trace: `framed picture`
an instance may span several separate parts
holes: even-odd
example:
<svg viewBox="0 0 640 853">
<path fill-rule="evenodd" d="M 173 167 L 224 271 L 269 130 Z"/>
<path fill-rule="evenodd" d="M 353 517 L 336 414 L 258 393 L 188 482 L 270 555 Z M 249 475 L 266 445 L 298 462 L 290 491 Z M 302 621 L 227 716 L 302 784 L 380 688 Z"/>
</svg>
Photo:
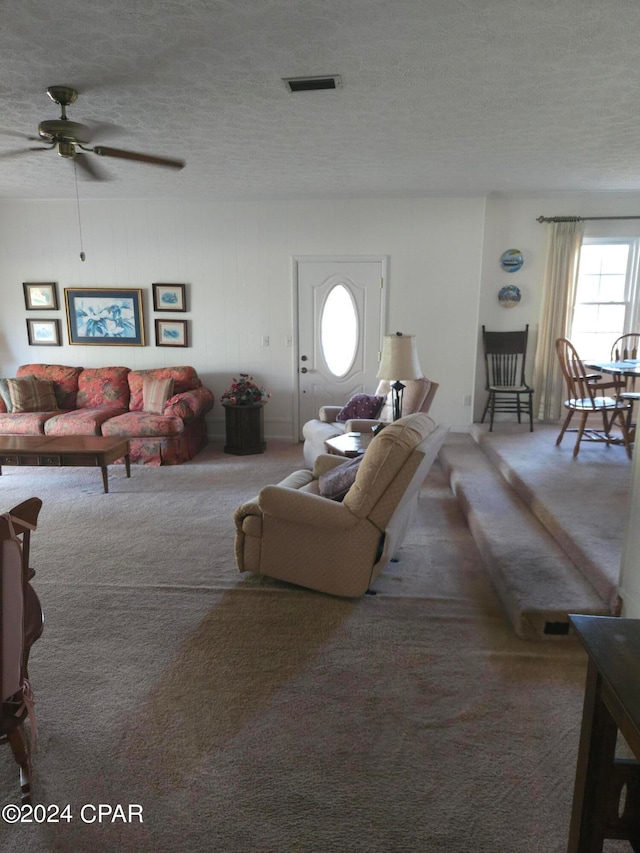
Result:
<svg viewBox="0 0 640 853">
<path fill-rule="evenodd" d="M 48 346 L 61 346 L 60 323 L 59 319 L 26 319 L 27 324 L 28 338 L 29 345 Z"/>
<path fill-rule="evenodd" d="M 155 322 L 156 346 L 188 347 L 187 330 L 187 320 L 175 320 L 175 321 L 156 319 Z"/>
<path fill-rule="evenodd" d="M 58 310 L 58 306 L 57 291 L 55 282 L 46 283 L 40 282 L 35 283 L 23 283 L 25 303 L 27 310 Z"/>
<path fill-rule="evenodd" d="M 152 285 L 153 291 L 153 303 L 154 311 L 186 312 L 186 284 L 171 284 L 155 283 Z"/>
<path fill-rule="evenodd" d="M 119 288 L 113 289 L 97 288 L 81 289 L 65 288 L 65 296 L 69 342 L 73 345 L 108 345 L 145 346 L 144 323 L 142 305 L 142 290 Z"/>
</svg>

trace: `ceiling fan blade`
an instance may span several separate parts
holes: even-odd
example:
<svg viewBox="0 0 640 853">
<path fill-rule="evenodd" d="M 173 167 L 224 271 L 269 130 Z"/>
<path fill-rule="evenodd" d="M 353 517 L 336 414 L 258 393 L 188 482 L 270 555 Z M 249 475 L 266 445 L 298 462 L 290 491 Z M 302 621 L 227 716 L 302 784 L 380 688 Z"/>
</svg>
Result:
<svg viewBox="0 0 640 853">
<path fill-rule="evenodd" d="M 80 152 L 76 152 L 74 159 L 74 161 L 87 176 L 94 180 L 108 180 L 108 176 L 92 162 L 90 158 Z"/>
<path fill-rule="evenodd" d="M 44 147 L 38 146 L 40 147 L 31 147 L 20 149 L 16 149 L 8 151 L 0 152 L 0 159 L 3 159 L 30 153 L 38 151 L 47 151 L 51 150 L 55 146 L 50 146 Z"/>
<path fill-rule="evenodd" d="M 125 133 L 125 129 L 119 125 L 107 122 L 89 121 L 84 124 L 90 130 L 90 141 L 117 136 L 119 136 Z"/>
<path fill-rule="evenodd" d="M 8 136 L 22 139 L 30 141 L 35 141 L 39 142 L 42 141 L 40 137 L 20 132 L 3 129 L 0 130 L 0 135 L 4 136 Z"/>
<path fill-rule="evenodd" d="M 102 146 L 97 146 L 92 149 L 97 155 L 123 159 L 172 168 L 177 169 L 182 169 L 185 165 L 185 161 L 174 159 L 161 157 L 153 155 L 129 151 Z"/>
</svg>

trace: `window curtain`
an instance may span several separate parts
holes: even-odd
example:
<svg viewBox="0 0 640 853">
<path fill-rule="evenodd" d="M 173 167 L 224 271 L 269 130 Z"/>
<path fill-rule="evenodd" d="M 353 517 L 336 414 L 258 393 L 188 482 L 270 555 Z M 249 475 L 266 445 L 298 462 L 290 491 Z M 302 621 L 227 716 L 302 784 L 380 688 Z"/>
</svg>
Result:
<svg viewBox="0 0 640 853">
<path fill-rule="evenodd" d="M 543 287 L 543 297 L 534 367 L 533 384 L 538 401 L 534 404 L 538 419 L 544 422 L 554 422 L 560 420 L 563 398 L 563 379 L 555 348 L 557 338 L 570 336 L 575 297 L 579 256 L 584 230 L 584 222 L 574 220 L 548 223 L 548 240 Z"/>
</svg>

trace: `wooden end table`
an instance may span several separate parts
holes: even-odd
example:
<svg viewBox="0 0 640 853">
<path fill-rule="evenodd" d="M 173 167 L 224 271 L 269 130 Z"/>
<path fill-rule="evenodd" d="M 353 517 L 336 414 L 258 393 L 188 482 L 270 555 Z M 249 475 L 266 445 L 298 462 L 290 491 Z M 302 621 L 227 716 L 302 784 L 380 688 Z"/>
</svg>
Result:
<svg viewBox="0 0 640 853">
<path fill-rule="evenodd" d="M 370 443 L 373 437 L 373 433 L 350 432 L 325 440 L 325 447 L 328 453 L 351 458 L 364 454 Z"/>
<path fill-rule="evenodd" d="M 589 656 L 581 732 L 568 846 L 568 853 L 594 853 L 602 850 L 604 838 L 629 840 L 632 850 L 640 853 L 640 761 L 615 757 L 617 736 L 620 731 L 636 759 L 640 759 L 640 620 L 570 614 L 569 619 Z"/>
<path fill-rule="evenodd" d="M 130 478 L 130 453 L 129 440 L 125 438 L 94 436 L 6 436 L 0 436 L 0 476 L 2 472 L 1 466 L 82 467 L 101 467 L 104 493 L 108 493 L 108 465 L 121 458 L 125 459 L 126 476 Z"/>
<path fill-rule="evenodd" d="M 267 447 L 264 438 L 264 424 L 263 411 L 266 401 L 245 405 L 239 405 L 228 402 L 221 403 L 225 409 L 226 444 L 224 448 L 225 453 L 237 455 L 247 455 L 263 453 Z"/>
</svg>

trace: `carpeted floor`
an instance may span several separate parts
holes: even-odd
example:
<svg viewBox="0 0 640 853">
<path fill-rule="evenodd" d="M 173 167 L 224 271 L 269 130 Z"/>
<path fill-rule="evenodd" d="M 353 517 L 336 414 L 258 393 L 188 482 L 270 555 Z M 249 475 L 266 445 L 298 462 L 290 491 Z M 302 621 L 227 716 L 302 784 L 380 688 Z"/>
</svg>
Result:
<svg viewBox="0 0 640 853">
<path fill-rule="evenodd" d="M 400 558 L 375 584 L 377 595 L 350 602 L 236 572 L 233 556 L 233 508 L 302 463 L 301 448 L 272 442 L 263 456 L 231 457 L 212 446 L 188 465 L 158 469 L 134 467 L 129 481 L 120 467 L 111 469 L 109 495 L 103 495 L 100 473 L 90 469 L 3 469 L 0 490 L 4 509 L 34 494 L 45 501 L 31 551 L 36 583 L 46 616 L 45 634 L 33 649 L 30 669 L 37 700 L 39 742 L 34 757 L 36 802 L 71 807 L 70 822 L 1 827 L 0 851 L 212 851 L 226 853 L 561 853 L 566 845 L 583 696 L 585 656 L 572 636 L 554 644 L 521 641 L 510 629 L 441 467 L 432 468 Z M 82 822 L 82 805 L 141 804 L 144 824 Z M 18 802 L 17 774 L 7 747 L 0 752 L 0 803 Z"/>
</svg>

